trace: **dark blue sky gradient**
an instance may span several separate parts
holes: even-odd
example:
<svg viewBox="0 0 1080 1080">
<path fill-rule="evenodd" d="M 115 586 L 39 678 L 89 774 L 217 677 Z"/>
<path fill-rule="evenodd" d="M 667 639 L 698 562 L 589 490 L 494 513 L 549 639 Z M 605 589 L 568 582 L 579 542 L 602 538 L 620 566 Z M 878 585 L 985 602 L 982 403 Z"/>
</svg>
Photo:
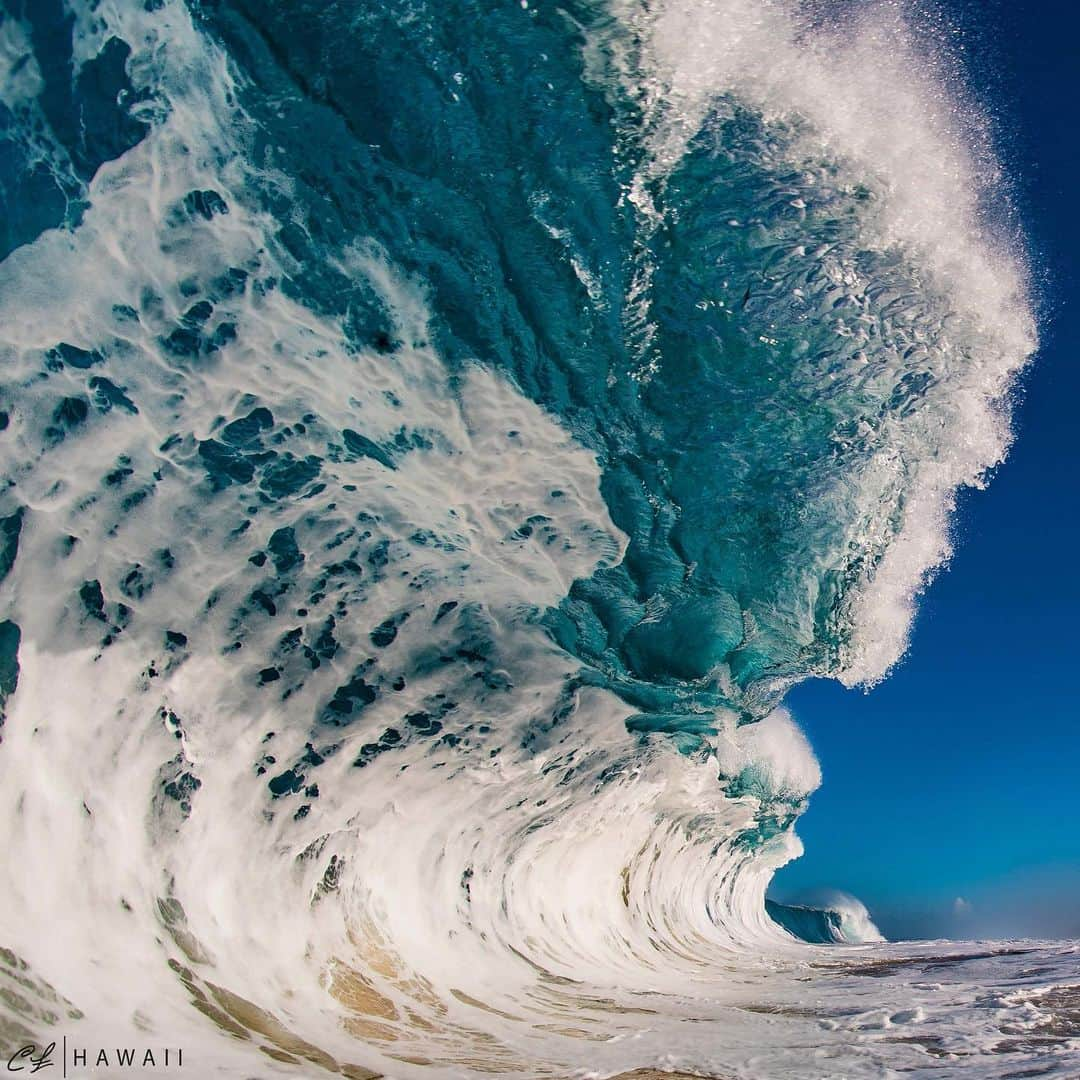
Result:
<svg viewBox="0 0 1080 1080">
<path fill-rule="evenodd" d="M 841 888 L 864 899 L 887 936 L 1080 936 L 1080 715 L 1076 686 L 1080 663 L 1080 365 L 1080 281 L 1077 274 L 1080 227 L 1080 7 L 1059 2 L 987 2 L 948 7 L 961 32 L 976 93 L 995 112 L 1003 156 L 1016 182 L 1015 202 L 1030 239 L 1042 306 L 1041 351 L 1025 379 L 1014 449 L 988 490 L 964 496 L 957 520 L 957 551 L 950 568 L 933 584 L 923 601 L 908 656 L 891 678 L 868 695 L 821 681 L 798 687 L 789 702 L 821 759 L 825 780 L 798 828 L 808 853 L 778 875 L 773 894 L 790 900 L 815 887 Z"/>
</svg>

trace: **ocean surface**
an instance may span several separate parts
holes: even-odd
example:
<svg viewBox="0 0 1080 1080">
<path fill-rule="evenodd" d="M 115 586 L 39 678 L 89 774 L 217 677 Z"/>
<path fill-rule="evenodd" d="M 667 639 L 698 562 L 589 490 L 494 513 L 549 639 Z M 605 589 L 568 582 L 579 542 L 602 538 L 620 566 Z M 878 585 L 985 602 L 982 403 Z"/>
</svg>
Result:
<svg viewBox="0 0 1080 1080">
<path fill-rule="evenodd" d="M 959 488 L 982 485 L 1009 449 L 1011 393 L 1038 343 L 1028 261 L 987 114 L 970 96 L 947 22 L 923 7 L 738 0 L 0 0 L 0 846 L 0 1044 L 7 1055 L 26 1045 L 183 1048 L 183 1073 L 200 1077 L 597 1078 L 656 1067 L 723 1079 L 1080 1076 L 1080 945 L 1030 942 L 886 944 L 855 898 L 817 909 L 765 904 L 772 872 L 802 851 L 793 827 L 821 777 L 813 751 L 782 703 L 790 686 L 813 675 L 871 688 L 902 655 L 918 594 L 950 554 L 950 514 Z M 97 1076 L 131 1075 L 110 1048 Z"/>
</svg>

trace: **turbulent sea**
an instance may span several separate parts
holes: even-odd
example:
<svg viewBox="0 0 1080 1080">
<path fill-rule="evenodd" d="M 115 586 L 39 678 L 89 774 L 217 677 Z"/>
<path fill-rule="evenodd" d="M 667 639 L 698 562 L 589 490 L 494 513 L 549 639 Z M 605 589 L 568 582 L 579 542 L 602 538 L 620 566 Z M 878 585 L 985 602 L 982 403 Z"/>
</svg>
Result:
<svg viewBox="0 0 1080 1080">
<path fill-rule="evenodd" d="M 802 851 L 792 828 L 821 777 L 811 749 L 783 705 L 786 690 L 809 675 L 872 687 L 902 655 L 917 594 L 950 554 L 949 518 L 958 489 L 982 483 L 1008 450 L 1013 383 L 1037 345 L 1026 260 L 985 114 L 972 102 L 945 23 L 923 8 L 747 0 L 0 0 L 0 842 L 0 1044 L 108 1048 L 97 1076 L 129 1076 L 114 1047 L 182 1047 L 184 1065 L 156 1072 L 200 1077 L 595 1078 L 660 1069 L 726 1079 L 1080 1076 L 1080 947 L 1069 943 L 884 943 L 857 900 L 822 910 L 765 904 L 772 872 Z"/>
</svg>

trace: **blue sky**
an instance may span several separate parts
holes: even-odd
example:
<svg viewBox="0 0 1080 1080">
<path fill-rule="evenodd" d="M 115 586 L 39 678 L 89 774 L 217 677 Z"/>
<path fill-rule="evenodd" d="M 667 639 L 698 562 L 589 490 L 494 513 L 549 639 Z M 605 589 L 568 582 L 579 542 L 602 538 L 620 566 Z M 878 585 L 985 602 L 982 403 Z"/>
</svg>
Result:
<svg viewBox="0 0 1080 1080">
<path fill-rule="evenodd" d="M 957 551 L 949 570 L 937 579 L 923 600 L 908 657 L 888 681 L 868 694 L 820 681 L 799 686 L 788 701 L 820 757 L 825 781 L 798 828 L 808 853 L 778 875 L 773 894 L 790 900 L 813 888 L 840 888 L 864 899 L 887 936 L 1080 936 L 1080 717 L 1075 684 L 1080 665 L 1080 423 L 1080 280 L 1076 270 L 1080 248 L 1080 10 L 1060 3 L 988 1 L 951 8 L 964 35 L 977 91 L 997 115 L 1004 157 L 1017 184 L 1016 201 L 1031 241 L 1043 312 L 1040 355 L 1028 373 L 1016 419 L 1017 443 L 988 490 L 964 496 L 957 520 Z"/>
</svg>

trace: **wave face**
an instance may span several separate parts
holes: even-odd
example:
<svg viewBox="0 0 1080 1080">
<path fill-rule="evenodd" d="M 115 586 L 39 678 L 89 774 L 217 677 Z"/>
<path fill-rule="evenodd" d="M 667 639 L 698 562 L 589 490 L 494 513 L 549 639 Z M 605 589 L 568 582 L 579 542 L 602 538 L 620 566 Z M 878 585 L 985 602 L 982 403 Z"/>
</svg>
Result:
<svg viewBox="0 0 1080 1080">
<path fill-rule="evenodd" d="M 58 1022 L 106 1042 L 153 1031 L 213 1075 L 548 1075 L 662 1064 L 804 1076 L 799 1037 L 765 1065 L 752 1009 L 729 1018 L 765 973 L 802 971 L 808 952 L 765 913 L 772 871 L 801 850 L 792 825 L 821 777 L 811 750 L 781 703 L 788 687 L 811 674 L 872 686 L 903 653 L 915 596 L 949 553 L 948 516 L 958 487 L 979 484 L 1008 448 L 1008 390 L 1035 346 L 1023 261 L 1010 239 L 987 135 L 930 27 L 882 4 L 853 17 L 758 0 L 301 3 L 297 0 L 6 0 L 0 29 L 2 461 L 0 828 L 9 866 L 1 915 L 4 1041 L 41 1036 Z M 924 1052 L 909 1042 L 853 1051 L 844 1075 L 881 1075 L 881 1061 Z M 810 940 L 855 940 L 840 913 L 826 912 Z M 686 1034 L 706 1011 L 731 1038 Z"/>
</svg>

